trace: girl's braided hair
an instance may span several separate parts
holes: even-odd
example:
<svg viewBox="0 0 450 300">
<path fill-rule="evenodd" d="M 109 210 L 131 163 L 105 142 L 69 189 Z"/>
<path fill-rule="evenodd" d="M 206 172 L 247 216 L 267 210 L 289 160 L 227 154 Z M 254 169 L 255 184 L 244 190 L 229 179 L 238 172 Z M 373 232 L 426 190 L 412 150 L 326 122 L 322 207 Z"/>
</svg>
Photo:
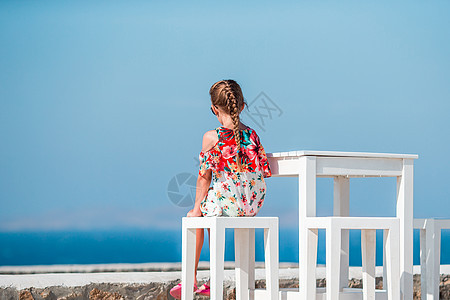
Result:
<svg viewBox="0 0 450 300">
<path fill-rule="evenodd" d="M 228 113 L 232 117 L 234 135 L 237 147 L 237 151 L 236 160 L 237 158 L 238 171 L 241 171 L 240 154 L 241 146 L 240 141 L 241 139 L 239 127 L 239 122 L 240 120 L 239 115 L 243 104 L 247 105 L 244 99 L 242 91 L 239 85 L 236 81 L 232 80 L 222 80 L 212 85 L 209 92 L 211 97 L 211 101 L 213 105 L 219 107 L 224 111 Z"/>
</svg>

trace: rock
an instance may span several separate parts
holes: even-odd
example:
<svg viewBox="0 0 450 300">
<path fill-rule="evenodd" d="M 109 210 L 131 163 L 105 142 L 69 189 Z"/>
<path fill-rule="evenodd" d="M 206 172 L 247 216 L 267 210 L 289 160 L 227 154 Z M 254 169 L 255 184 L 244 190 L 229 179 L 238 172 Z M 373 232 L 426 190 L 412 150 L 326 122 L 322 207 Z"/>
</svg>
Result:
<svg viewBox="0 0 450 300">
<path fill-rule="evenodd" d="M 118 293 L 116 292 L 113 293 L 105 291 L 102 291 L 96 288 L 93 288 L 89 294 L 89 299 L 92 300 L 124 300 L 124 297 Z"/>
<path fill-rule="evenodd" d="M 358 279 L 355 279 L 353 278 L 349 280 L 349 288 L 362 288 L 362 280 Z"/>
<path fill-rule="evenodd" d="M 80 300 L 85 299 L 81 293 L 77 293 L 73 292 L 69 294 L 69 295 L 57 298 L 57 300 Z"/>
<path fill-rule="evenodd" d="M 55 295 L 52 291 L 48 289 L 44 289 L 40 294 L 41 297 L 46 300 L 57 300 L 57 297 Z"/>
<path fill-rule="evenodd" d="M 30 291 L 28 290 L 21 290 L 19 296 L 19 300 L 34 300 L 34 299 Z"/>
<path fill-rule="evenodd" d="M 440 299 L 450 299 L 450 275 L 441 275 L 440 286 Z"/>
<path fill-rule="evenodd" d="M 179 279 L 174 281 L 139 283 L 93 283 L 83 286 L 68 287 L 64 286 L 54 286 L 43 288 L 30 288 L 22 290 L 18 290 L 10 287 L 4 288 L 0 288 L 0 299 L 3 300 L 43 300 L 136 300 L 173 300 L 174 298 L 169 295 L 170 288 L 179 283 Z M 440 292 L 441 299 L 446 299 L 450 300 L 450 275 L 441 275 Z M 224 288 L 223 299 L 228 300 L 234 300 L 236 297 L 235 282 L 227 279 L 224 283 Z M 299 283 L 298 278 L 280 279 L 280 288 L 299 288 Z M 415 274 L 413 278 L 414 282 L 414 300 L 419 300 L 421 295 L 420 286 L 420 275 Z M 349 287 L 356 288 L 362 288 L 362 279 L 351 279 L 349 282 Z M 266 288 L 265 280 L 256 280 L 255 285 L 258 288 Z M 326 287 L 326 279 L 317 279 L 316 283 L 318 287 Z M 376 288 L 382 288 L 383 284 L 381 277 L 376 277 Z M 203 300 L 207 298 L 198 295 L 193 298 L 197 300 Z"/>
</svg>

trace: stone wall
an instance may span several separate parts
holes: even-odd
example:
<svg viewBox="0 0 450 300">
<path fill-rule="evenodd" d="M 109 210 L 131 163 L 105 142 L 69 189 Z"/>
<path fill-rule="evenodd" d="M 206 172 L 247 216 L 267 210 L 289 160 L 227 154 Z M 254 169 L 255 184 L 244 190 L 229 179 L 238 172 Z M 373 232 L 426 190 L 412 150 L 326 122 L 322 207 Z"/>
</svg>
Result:
<svg viewBox="0 0 450 300">
<path fill-rule="evenodd" d="M 169 289 L 180 281 L 178 280 L 144 284 L 132 283 L 94 283 L 82 286 L 74 287 L 55 286 L 43 288 L 29 288 L 20 290 L 10 287 L 0 289 L 0 300 L 16 299 L 25 300 L 39 299 L 52 300 L 80 300 L 84 299 L 97 300 L 113 300 L 126 299 L 149 300 L 169 300 L 173 299 L 169 294 Z M 450 275 L 442 275 L 440 287 L 440 299 L 446 299 L 450 300 Z M 227 279 L 224 283 L 224 299 L 235 299 L 235 287 L 234 282 Z M 298 278 L 280 279 L 280 288 L 298 287 Z M 414 299 L 420 299 L 420 275 L 414 275 Z M 349 281 L 349 287 L 362 288 L 361 279 L 353 279 Z M 257 280 L 256 284 L 257 288 L 265 288 L 265 280 Z M 326 286 L 326 279 L 317 279 L 317 286 L 322 287 Z M 377 288 L 382 288 L 382 278 L 376 277 Z M 207 299 L 199 296 L 194 299 Z"/>
</svg>

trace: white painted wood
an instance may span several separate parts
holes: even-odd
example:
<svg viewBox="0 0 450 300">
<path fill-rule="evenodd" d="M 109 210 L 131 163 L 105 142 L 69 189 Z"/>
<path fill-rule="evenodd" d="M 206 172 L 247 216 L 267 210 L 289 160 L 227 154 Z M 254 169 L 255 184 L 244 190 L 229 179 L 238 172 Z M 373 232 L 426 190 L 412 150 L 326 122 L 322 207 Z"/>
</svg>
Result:
<svg viewBox="0 0 450 300">
<path fill-rule="evenodd" d="M 317 253 L 311 253 L 316 251 L 317 247 L 309 243 L 314 239 L 309 236 L 307 227 L 306 226 L 306 218 L 316 216 L 316 157 L 301 157 L 299 161 L 300 162 L 299 171 L 299 236 L 299 282 L 302 287 L 300 290 L 302 300 L 315 299 L 316 295 L 316 282 L 315 275 L 311 277 L 311 274 L 315 274 L 315 267 L 316 261 L 313 262 L 307 259 L 317 255 Z"/>
<path fill-rule="evenodd" d="M 400 219 L 400 253 L 402 253 L 400 260 L 400 276 L 401 280 L 400 285 L 402 299 L 407 300 L 413 300 L 413 159 L 403 159 L 403 167 L 402 176 L 398 177 L 397 182 L 397 215 Z"/>
<path fill-rule="evenodd" d="M 309 274 L 309 279 L 308 283 L 310 286 L 310 288 L 316 290 L 316 279 L 317 257 L 318 235 L 318 230 L 316 229 L 307 229 L 307 256 L 305 262 L 307 264 L 307 268 L 310 273 Z"/>
<path fill-rule="evenodd" d="M 429 218 L 426 225 L 426 243 L 426 264 L 428 271 L 426 274 L 426 290 L 427 300 L 435 300 L 439 299 L 439 278 L 440 256 L 440 238 L 441 232 L 440 228 L 436 228 L 435 220 Z"/>
<path fill-rule="evenodd" d="M 254 300 L 255 298 L 254 292 L 255 290 L 255 229 L 250 227 L 249 232 L 249 273 L 248 280 L 249 294 L 249 298 L 250 300 Z"/>
<path fill-rule="evenodd" d="M 426 220 L 428 219 L 423 219 L 415 218 L 413 221 L 414 230 L 415 229 L 421 229 L 425 230 L 426 228 Z"/>
<path fill-rule="evenodd" d="M 330 222 L 333 222 L 334 226 L 344 229 L 360 229 L 358 230 L 367 229 L 390 229 L 393 227 L 398 225 L 398 218 L 382 217 L 307 217 L 305 221 L 306 227 L 310 229 L 327 229 Z"/>
<path fill-rule="evenodd" d="M 419 155 L 411 154 L 404 154 L 382 153 L 377 153 L 355 152 L 328 151 L 304 150 L 299 151 L 279 152 L 267 153 L 267 157 L 289 157 L 296 156 L 294 157 L 309 156 L 319 156 L 342 157 L 359 157 L 380 158 L 389 158 L 412 159 L 417 159 Z"/>
<path fill-rule="evenodd" d="M 225 237 L 225 228 L 217 224 L 211 227 L 210 232 L 211 232 L 210 243 L 210 268 L 211 284 L 210 288 L 211 292 L 211 300 L 219 300 L 223 299 L 223 295 L 224 259 Z"/>
<path fill-rule="evenodd" d="M 434 234 L 434 238 L 431 237 L 432 241 L 431 242 L 427 234 L 427 239 L 428 244 L 433 246 L 426 248 L 431 248 L 426 250 L 432 253 L 427 257 L 430 257 L 430 262 L 427 262 L 427 265 L 432 265 L 433 267 L 427 276 L 428 285 L 427 287 L 427 291 L 433 291 L 432 292 L 433 298 L 428 297 L 430 293 L 428 292 L 427 293 L 428 300 L 433 299 L 439 299 L 440 272 L 440 261 L 441 239 L 441 231 L 442 227 L 438 225 L 436 220 L 434 220 L 435 225 Z M 450 229 L 448 226 L 447 229 Z"/>
<path fill-rule="evenodd" d="M 400 220 L 396 218 L 396 224 L 388 229 L 386 232 L 386 241 L 384 245 L 385 249 L 386 257 L 386 286 L 385 290 L 387 290 L 389 300 L 401 299 L 400 296 L 400 247 L 399 238 Z"/>
<path fill-rule="evenodd" d="M 185 234 L 183 240 L 183 259 L 182 268 L 183 278 L 189 279 L 186 274 L 194 273 L 193 263 L 195 258 L 192 255 L 191 264 L 186 258 L 185 252 L 195 251 L 195 228 L 211 228 L 210 249 L 211 299 L 222 299 L 223 295 L 224 258 L 225 238 L 225 228 L 235 228 L 236 270 L 236 289 L 238 299 L 260 299 L 255 297 L 255 228 L 260 228 L 267 229 L 265 234 L 266 240 L 265 249 L 267 286 L 270 297 L 275 297 L 279 293 L 278 274 L 279 255 L 278 242 L 278 217 L 186 217 L 182 219 L 183 227 L 183 231 L 190 230 L 194 233 L 193 240 L 189 244 Z M 192 299 L 192 293 L 187 292 L 186 299 Z M 193 275 L 191 277 L 193 286 Z"/>
<path fill-rule="evenodd" d="M 344 288 L 339 292 L 339 261 L 340 257 L 339 246 L 340 239 L 339 234 L 342 229 L 359 229 L 368 231 L 370 233 L 363 233 L 362 240 L 363 260 L 364 270 L 367 276 L 362 278 L 367 282 L 364 289 L 368 288 L 364 293 L 368 299 L 373 299 L 373 294 L 382 295 L 375 291 L 375 251 L 376 229 L 382 229 L 387 231 L 385 247 L 387 247 L 386 254 L 387 284 L 390 295 L 390 299 L 400 299 L 399 246 L 399 218 L 369 217 L 307 217 L 305 223 L 310 232 L 322 228 L 326 229 L 327 238 L 327 286 L 331 289 L 329 293 L 327 289 L 327 296 L 337 300 L 337 292 L 339 295 L 340 299 L 346 299 L 348 293 L 352 294 L 355 298 L 347 298 L 350 299 L 360 299 L 359 294 L 355 294 L 355 289 L 350 289 Z M 333 232 L 336 239 L 333 238 Z M 329 275 L 332 279 L 328 279 Z"/>
<path fill-rule="evenodd" d="M 399 261 L 401 268 L 401 289 L 404 299 L 412 299 L 412 242 L 413 233 L 412 229 L 413 213 L 413 159 L 417 159 L 418 155 L 406 154 L 347 152 L 321 151 L 289 151 L 291 152 L 268 153 L 269 163 L 273 171 L 271 176 L 299 176 L 299 245 L 300 265 L 299 269 L 300 287 L 300 299 L 314 299 L 315 290 L 314 285 L 308 276 L 308 270 L 312 264 L 301 260 L 312 257 L 308 254 L 312 249 L 308 242 L 308 232 L 307 228 L 314 229 L 314 224 L 322 227 L 321 221 L 307 220 L 315 216 L 316 177 L 328 177 L 343 176 L 347 178 L 358 177 L 397 177 L 397 216 L 400 221 L 400 227 L 399 240 L 401 245 Z M 373 218 L 369 218 L 370 222 L 363 225 L 359 229 L 388 229 L 385 227 L 378 227 Z M 359 222 L 346 226 L 341 229 L 358 229 Z M 395 277 L 393 277 L 393 287 L 395 282 Z"/>
<path fill-rule="evenodd" d="M 317 176 L 334 176 L 338 175 L 345 176 L 374 176 L 393 177 L 402 175 L 403 164 L 401 159 L 366 158 L 359 157 L 357 158 L 329 157 L 317 157 Z"/>
<path fill-rule="evenodd" d="M 193 290 L 195 270 L 194 268 L 195 256 L 195 229 L 189 229 L 182 225 L 182 300 L 193 300 Z"/>
<path fill-rule="evenodd" d="M 236 300 L 249 300 L 249 285 L 250 259 L 250 243 L 249 245 L 250 238 L 250 234 L 249 229 L 238 228 L 234 230 L 235 256 L 235 270 L 236 284 L 236 293 Z"/>
<path fill-rule="evenodd" d="M 265 255 L 266 286 L 267 293 L 269 294 L 271 299 L 276 299 L 278 295 L 279 291 L 278 266 L 279 257 L 278 256 L 278 223 L 272 222 L 269 228 L 264 229 Z"/>
<path fill-rule="evenodd" d="M 184 217 L 183 221 L 187 229 L 188 228 L 212 228 L 216 224 L 224 228 L 267 228 L 268 224 L 272 221 L 277 221 L 279 217 Z"/>
<path fill-rule="evenodd" d="M 357 289 L 353 288 L 351 289 L 346 289 L 340 293 L 339 298 L 341 300 L 363 300 L 363 294 L 362 289 Z M 280 292 L 280 298 L 278 299 L 285 300 L 295 300 L 299 299 L 300 292 L 287 289 L 282 289 Z M 376 290 L 376 295 L 375 300 L 388 300 L 386 291 L 382 290 Z M 326 300 L 326 293 L 321 288 L 317 288 L 317 295 L 316 300 Z M 263 300 L 270 299 L 263 296 L 260 298 L 256 298 Z M 258 294 L 258 296 L 263 294 Z M 399 298 L 395 299 L 398 300 Z"/>
<path fill-rule="evenodd" d="M 290 159 L 284 158 L 268 158 L 268 160 L 272 174 L 272 176 L 277 176 L 281 177 L 286 176 L 284 177 L 291 176 L 298 176 L 299 168 L 299 158 L 295 157 L 294 157 Z"/>
<path fill-rule="evenodd" d="M 334 226 L 334 222 L 331 222 L 327 229 L 326 234 L 326 300 L 332 300 L 339 299 L 340 295 L 340 256 L 341 230 L 338 226 Z"/>
<path fill-rule="evenodd" d="M 439 299 L 440 270 L 441 230 L 444 229 L 450 229 L 450 219 L 439 219 L 432 218 L 428 219 L 414 219 L 414 228 L 420 229 L 420 241 L 421 275 L 421 289 L 422 299 L 432 300 Z"/>
<path fill-rule="evenodd" d="M 387 249 L 386 243 L 387 245 L 387 240 L 389 232 L 388 230 L 383 230 L 383 253 L 383 289 L 386 290 L 388 289 L 387 266 L 386 268 L 387 258 L 387 254 L 386 247 Z"/>
<path fill-rule="evenodd" d="M 350 182 L 349 178 L 342 176 L 336 176 L 334 179 L 334 194 L 333 211 L 333 215 L 336 216 L 349 217 L 349 188 Z M 343 229 L 341 232 L 341 247 L 340 251 L 341 255 L 340 260 L 340 289 L 346 288 L 348 287 L 349 273 L 349 230 Z"/>
<path fill-rule="evenodd" d="M 363 295 L 363 300 L 375 300 L 375 275 L 376 243 L 376 230 L 361 230 L 362 266 Z"/>
<path fill-rule="evenodd" d="M 421 299 L 426 300 L 427 298 L 427 288 L 428 284 L 427 277 L 428 277 L 427 272 L 428 274 L 427 265 L 427 258 L 426 229 L 420 229 L 420 250 L 421 272 Z"/>
<path fill-rule="evenodd" d="M 317 177 L 323 177 L 346 176 L 355 177 L 396 177 L 402 175 L 402 159 L 351 157 L 327 157 L 317 157 Z M 272 157 L 268 159 L 272 172 L 272 176 L 276 176 L 280 177 L 287 176 L 297 176 L 301 157 Z"/>
</svg>

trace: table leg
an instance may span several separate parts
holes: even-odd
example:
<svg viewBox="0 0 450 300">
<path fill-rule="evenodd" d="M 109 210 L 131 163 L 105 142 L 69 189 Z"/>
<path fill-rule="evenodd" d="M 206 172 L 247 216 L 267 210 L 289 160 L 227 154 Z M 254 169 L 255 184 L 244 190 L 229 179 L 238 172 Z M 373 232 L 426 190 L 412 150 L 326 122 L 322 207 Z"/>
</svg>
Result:
<svg viewBox="0 0 450 300">
<path fill-rule="evenodd" d="M 342 176 L 335 176 L 334 179 L 334 192 L 333 215 L 336 216 L 342 216 L 344 217 L 349 216 L 349 178 Z M 341 290 L 348 287 L 349 273 L 349 230 L 343 229 L 341 233 L 341 247 L 340 251 L 341 255 L 340 262 L 340 281 L 339 285 Z"/>
<path fill-rule="evenodd" d="M 401 296 L 403 300 L 413 300 L 413 159 L 403 159 L 403 165 L 402 176 L 397 177 L 397 216 L 400 220 L 400 278 Z"/>
<path fill-rule="evenodd" d="M 314 236 L 314 232 L 310 232 L 306 226 L 306 217 L 316 217 L 316 158 L 309 156 L 300 157 L 299 184 L 299 289 L 302 300 L 307 300 L 316 299 L 316 282 L 315 269 L 317 261 L 317 240 Z"/>
</svg>

